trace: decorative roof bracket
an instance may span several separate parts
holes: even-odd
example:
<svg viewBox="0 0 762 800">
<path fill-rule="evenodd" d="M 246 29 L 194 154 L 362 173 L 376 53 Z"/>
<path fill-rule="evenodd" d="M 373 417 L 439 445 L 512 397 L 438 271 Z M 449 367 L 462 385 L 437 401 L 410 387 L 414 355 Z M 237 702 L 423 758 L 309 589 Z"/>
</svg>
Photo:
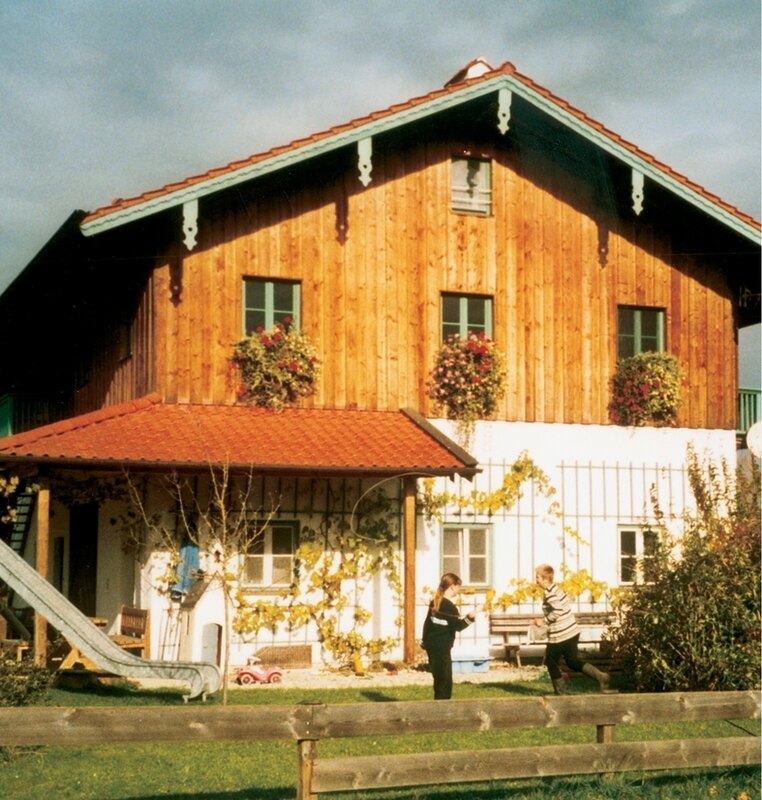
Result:
<svg viewBox="0 0 762 800">
<path fill-rule="evenodd" d="M 192 251 L 197 244 L 198 222 L 198 197 L 183 203 L 183 223 L 184 243 L 188 251 Z"/>
<path fill-rule="evenodd" d="M 644 174 L 633 168 L 632 171 L 632 207 L 636 215 L 640 215 L 643 209 L 644 195 Z"/>
<path fill-rule="evenodd" d="M 367 187 L 371 181 L 372 161 L 372 138 L 369 137 L 358 140 L 357 144 L 358 148 L 358 159 L 359 179 L 363 186 Z"/>
<path fill-rule="evenodd" d="M 498 90 L 498 110 L 497 114 L 498 118 L 498 128 L 502 135 L 508 132 L 511 110 L 512 93 L 510 89 L 503 87 Z"/>
</svg>

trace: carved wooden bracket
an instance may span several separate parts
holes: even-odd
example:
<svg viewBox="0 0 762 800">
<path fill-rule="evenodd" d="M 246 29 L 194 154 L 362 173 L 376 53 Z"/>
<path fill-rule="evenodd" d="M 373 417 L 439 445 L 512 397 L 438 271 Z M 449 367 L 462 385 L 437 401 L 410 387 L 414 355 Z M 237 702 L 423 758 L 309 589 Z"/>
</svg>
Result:
<svg viewBox="0 0 762 800">
<path fill-rule="evenodd" d="M 184 243 L 189 251 L 193 250 L 197 243 L 198 223 L 198 199 L 194 199 L 183 203 L 183 223 Z"/>
<path fill-rule="evenodd" d="M 644 195 L 644 174 L 633 168 L 632 171 L 632 207 L 636 215 L 640 215 L 643 209 Z"/>
<path fill-rule="evenodd" d="M 363 186 L 367 187 L 371 181 L 372 161 L 372 139 L 369 137 L 358 141 L 358 157 L 359 179 Z"/>
<path fill-rule="evenodd" d="M 512 92 L 506 88 L 500 88 L 498 92 L 498 129 L 503 135 L 508 131 L 511 111 Z"/>
</svg>

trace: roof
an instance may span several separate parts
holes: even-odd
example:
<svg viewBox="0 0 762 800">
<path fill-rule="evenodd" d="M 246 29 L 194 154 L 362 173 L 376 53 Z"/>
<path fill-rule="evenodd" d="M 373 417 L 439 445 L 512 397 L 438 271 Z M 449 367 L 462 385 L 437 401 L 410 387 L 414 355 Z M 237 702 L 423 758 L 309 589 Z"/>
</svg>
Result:
<svg viewBox="0 0 762 800">
<path fill-rule="evenodd" d="M 211 465 L 225 465 L 232 470 L 252 470 L 258 474 L 347 476 L 368 475 L 474 475 L 477 461 L 414 411 L 374 411 L 290 408 L 278 413 L 242 405 L 235 406 L 165 403 L 156 394 L 0 439 L 0 461 L 34 463 L 79 468 L 208 470 Z"/>
<path fill-rule="evenodd" d="M 494 70 L 481 59 L 476 59 L 455 75 L 443 88 L 273 149 L 128 199 L 119 199 L 88 214 L 80 226 L 84 235 L 92 235 L 239 184 L 398 127 L 491 93 L 516 95 L 549 115 L 633 169 L 719 220 L 755 243 L 759 243 L 761 226 L 759 222 L 624 139 L 518 71 L 509 61 Z"/>
</svg>

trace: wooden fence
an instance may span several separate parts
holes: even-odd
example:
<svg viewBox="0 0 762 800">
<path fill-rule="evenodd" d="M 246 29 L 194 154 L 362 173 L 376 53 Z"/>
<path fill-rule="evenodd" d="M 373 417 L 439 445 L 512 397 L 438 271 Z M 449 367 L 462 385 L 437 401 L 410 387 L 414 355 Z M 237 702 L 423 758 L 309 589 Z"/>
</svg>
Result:
<svg viewBox="0 0 762 800">
<path fill-rule="evenodd" d="M 661 741 L 615 742 L 615 726 L 647 723 L 760 719 L 760 695 L 759 691 L 652 694 L 613 694 L 507 699 L 362 703 L 333 705 L 307 704 L 288 706 L 81 707 L 40 707 L 0 708 L 0 745 L 43 745 L 76 746 L 113 743 L 292 739 L 297 745 L 296 798 L 306 800 L 322 793 L 551 776 L 759 764 L 761 739 L 755 735 Z M 520 747 L 505 749 L 385 755 L 323 759 L 318 757 L 318 741 L 329 738 L 484 731 L 536 727 L 552 728 L 571 725 L 591 725 L 591 744 Z"/>
</svg>

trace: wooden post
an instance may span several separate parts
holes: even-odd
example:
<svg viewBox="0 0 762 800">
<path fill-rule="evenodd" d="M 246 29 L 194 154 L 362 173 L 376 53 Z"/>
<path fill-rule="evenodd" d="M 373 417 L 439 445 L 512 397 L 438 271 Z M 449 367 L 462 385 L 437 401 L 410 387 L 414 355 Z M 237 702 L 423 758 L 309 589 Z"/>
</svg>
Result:
<svg viewBox="0 0 762 800">
<path fill-rule="evenodd" d="M 314 762 L 317 757 L 317 741 L 309 739 L 298 739 L 297 744 L 298 773 L 297 800 L 314 800 L 315 796 L 311 790 L 313 766 Z"/>
<path fill-rule="evenodd" d="M 416 481 L 414 477 L 408 476 L 403 479 L 404 506 L 403 511 L 404 542 L 403 547 L 404 562 L 403 567 L 404 572 L 403 583 L 403 617 L 404 621 L 403 636 L 403 659 L 406 664 L 414 664 L 416 651 L 416 612 L 415 592 L 416 588 Z"/>
<path fill-rule="evenodd" d="M 596 739 L 597 743 L 604 744 L 613 743 L 615 740 L 615 730 L 616 726 L 613 724 L 600 724 L 596 726 Z"/>
<path fill-rule="evenodd" d="M 37 524 L 36 539 L 35 566 L 37 571 L 43 578 L 47 579 L 49 570 L 49 545 L 50 533 L 49 529 L 50 513 L 50 488 L 45 484 L 41 484 L 38 494 L 36 520 Z M 34 620 L 34 659 L 37 666 L 45 667 L 47 663 L 47 620 L 36 610 Z"/>
</svg>

